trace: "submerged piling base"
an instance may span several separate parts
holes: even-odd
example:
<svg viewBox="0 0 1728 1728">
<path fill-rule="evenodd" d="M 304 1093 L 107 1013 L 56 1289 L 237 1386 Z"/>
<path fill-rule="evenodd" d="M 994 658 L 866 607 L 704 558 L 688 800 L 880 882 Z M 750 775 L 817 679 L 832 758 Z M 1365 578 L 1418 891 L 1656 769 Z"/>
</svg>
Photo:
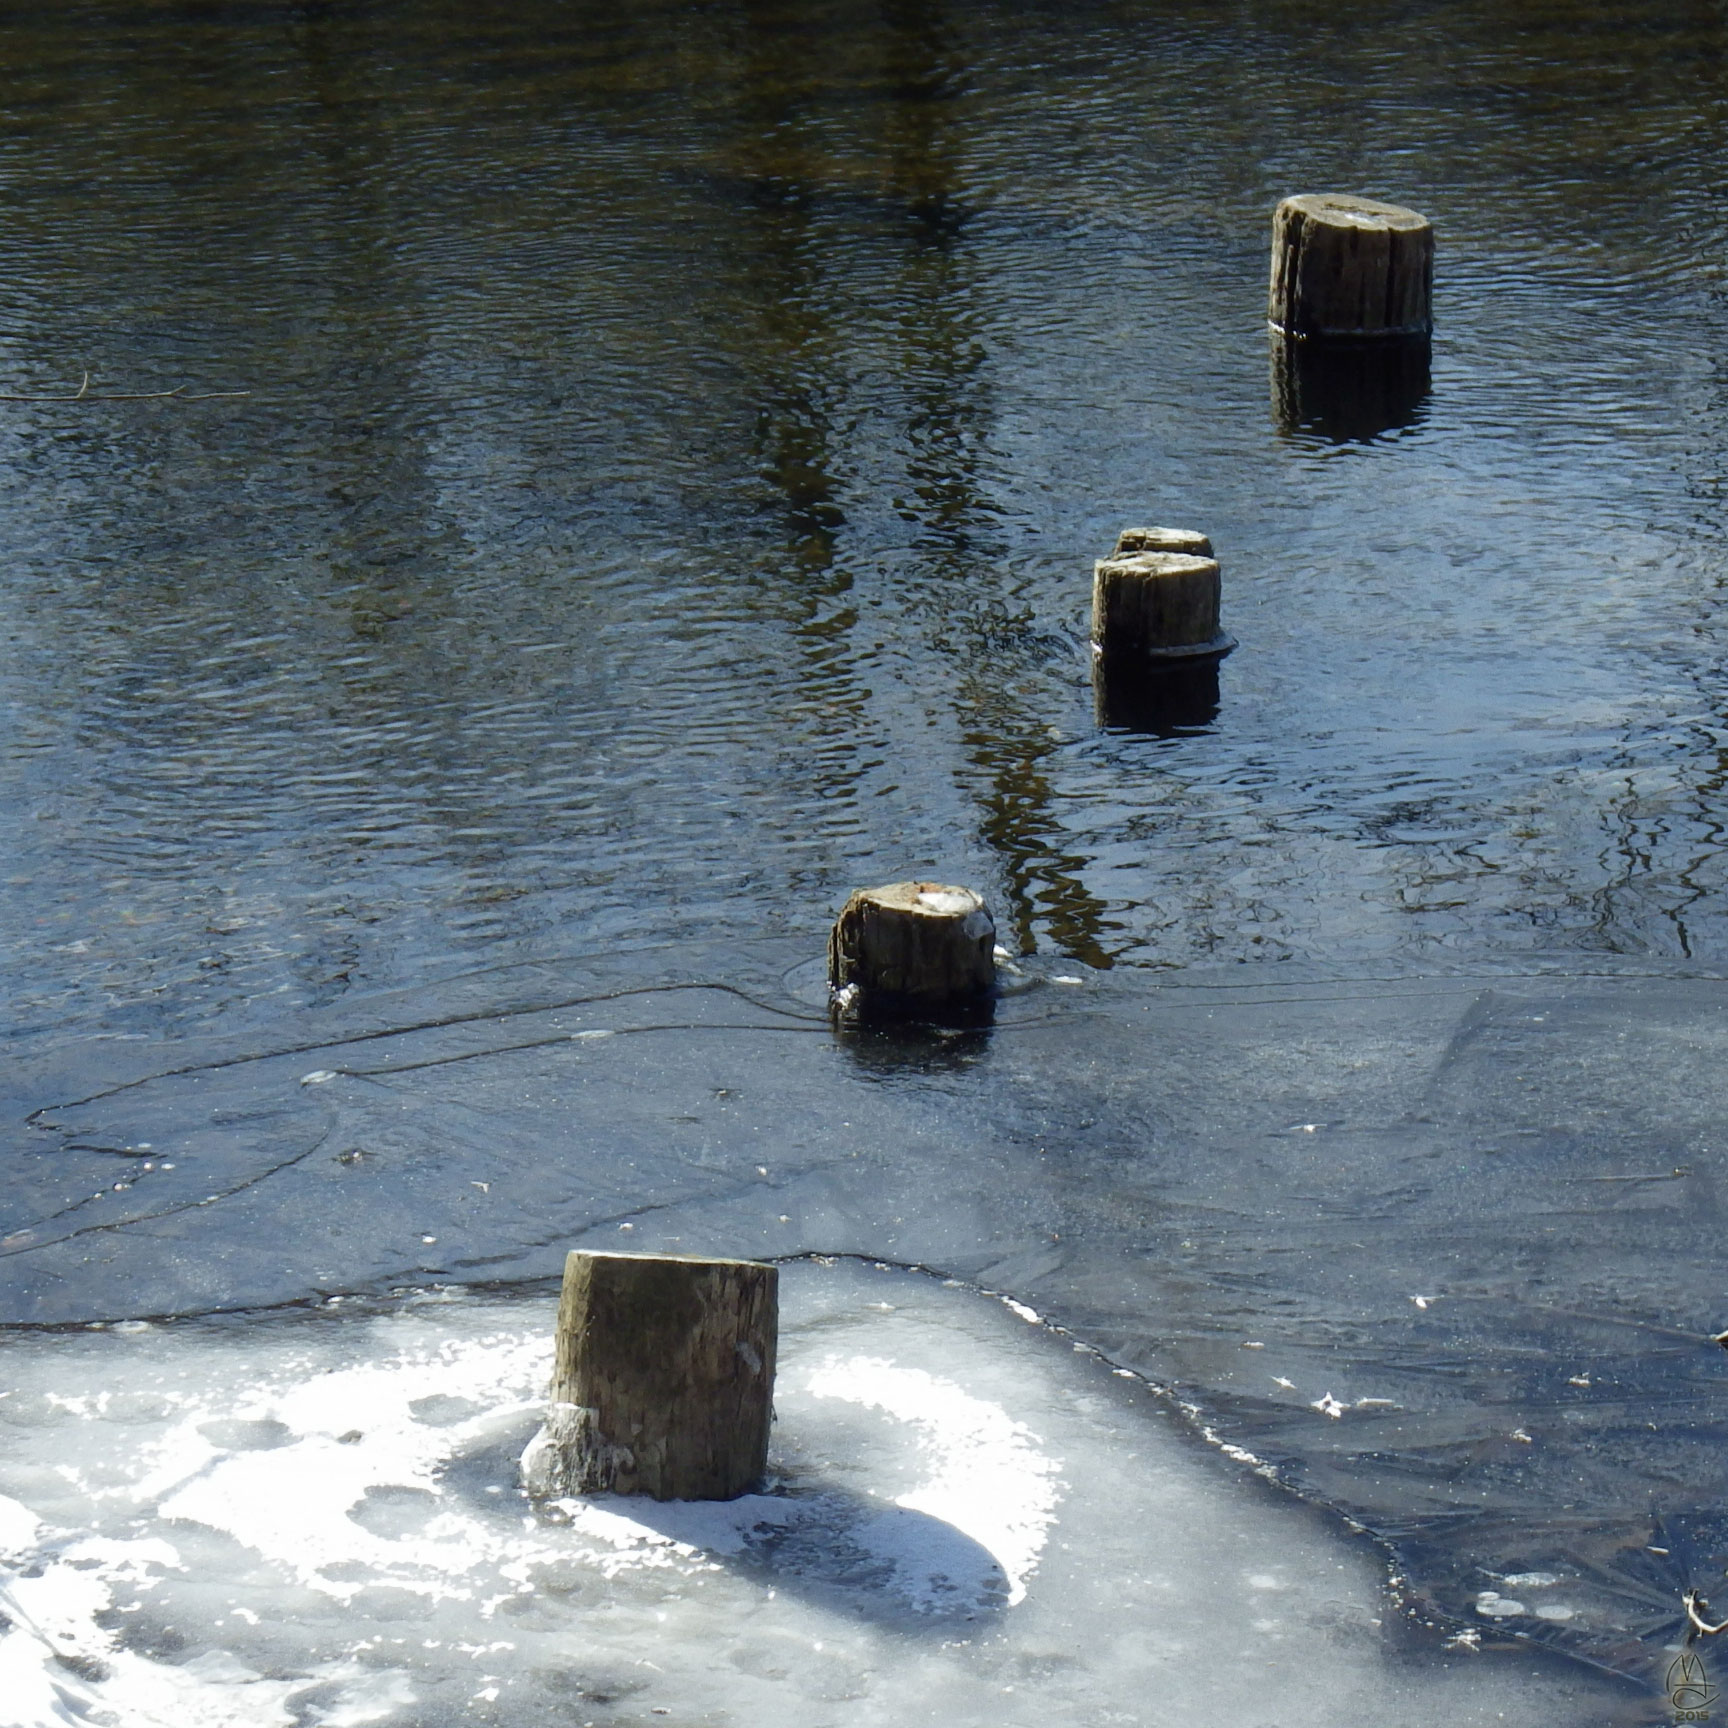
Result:
<svg viewBox="0 0 1728 1728">
<path fill-rule="evenodd" d="M 1309 432 L 1335 443 L 1364 442 L 1411 425 L 1420 418 L 1431 391 L 1431 341 L 1425 336 L 1367 341 L 1312 339 L 1299 341 L 1273 329 L 1270 333 L 1271 402 L 1275 424 L 1286 434 Z"/>
</svg>

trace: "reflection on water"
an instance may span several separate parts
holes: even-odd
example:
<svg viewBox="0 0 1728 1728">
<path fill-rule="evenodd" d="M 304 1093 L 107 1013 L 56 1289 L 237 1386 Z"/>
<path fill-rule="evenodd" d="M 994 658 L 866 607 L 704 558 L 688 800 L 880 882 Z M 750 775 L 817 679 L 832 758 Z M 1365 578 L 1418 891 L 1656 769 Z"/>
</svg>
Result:
<svg viewBox="0 0 1728 1728">
<path fill-rule="evenodd" d="M 976 1065 L 989 1049 L 994 1007 L 990 1003 L 965 1015 L 951 1016 L 951 1024 L 938 1025 L 883 1021 L 837 1026 L 837 1044 L 860 1074 L 877 1078 L 926 1077 L 960 1073 Z"/>
<path fill-rule="evenodd" d="M 1279 139 L 1312 140 L 1318 82 L 1363 73 L 1358 47 L 1334 38 L 1290 54 L 1281 11 L 1232 29 L 1108 8 L 1068 21 L 957 8 L 835 8 L 825 12 L 641 13 L 626 28 L 533 11 L 478 38 L 453 11 L 318 7 L 173 28 L 90 15 L 11 31 L 7 54 L 37 94 L 9 138 L 20 215 L 2 314 L 15 380 L 250 386 L 246 404 L 7 410 L 13 801 L 29 819 L 10 929 L 35 932 L 12 958 L 49 1023 L 108 1006 L 205 1018 L 257 996 L 312 1000 L 484 945 L 626 930 L 732 920 L 757 880 L 814 924 L 850 882 L 952 859 L 996 889 L 1017 940 L 1103 960 L 1231 951 L 1239 926 L 1213 890 L 1153 934 L 1143 909 L 1173 892 L 1155 861 L 1122 861 L 1144 786 L 1089 740 L 1073 654 L 1089 548 L 1122 521 L 1180 506 L 1219 537 L 1257 667 L 1240 666 L 1231 718 L 1179 765 L 1182 849 L 1242 884 L 1281 953 L 1414 951 L 1468 941 L 1682 949 L 1674 908 L 1712 880 L 1714 813 L 1679 741 L 1719 731 L 1674 645 L 1693 630 L 1706 666 L 1714 543 L 1696 538 L 1688 488 L 1710 484 L 1711 397 L 1688 381 L 1710 223 L 1683 170 L 1714 97 L 1678 77 L 1615 116 L 1630 149 L 1668 127 L 1681 167 L 1613 186 L 1588 251 L 1564 250 L 1572 153 L 1598 147 L 1603 88 L 1692 60 L 1684 40 L 1618 25 L 1592 46 L 1529 35 L 1510 49 L 1460 9 L 1461 79 L 1492 60 L 1549 91 L 1540 127 L 1511 102 L 1487 133 L 1446 101 L 1448 73 L 1392 64 L 1366 78 L 1359 103 L 1420 94 L 1400 115 L 1448 237 L 1439 397 L 1401 444 L 1328 467 L 1325 447 L 1271 445 L 1249 403 L 1266 207 L 1291 181 Z M 1580 532 L 1615 574 L 1589 624 L 1574 601 Z M 1228 118 L 1222 159 L 1202 158 L 1175 120 L 1199 101 Z M 1302 173 L 1405 181 L 1332 143 Z M 1306 725 L 1300 691 L 1330 673 L 1360 698 Z M 1112 54 L 1160 82 L 1149 106 L 1095 71 Z M 1497 174 L 1514 171 L 1542 213 L 1508 222 Z M 1606 355 L 1574 339 L 1608 318 L 1620 338 Z M 1520 584 L 1503 597 L 1496 562 L 1517 542 Z"/>
<path fill-rule="evenodd" d="M 1095 711 L 1099 726 L 1168 738 L 1206 729 L 1218 716 L 1220 701 L 1218 660 L 1210 659 L 1187 665 L 1179 663 L 1148 668 L 1100 655 L 1094 657 L 1093 672 Z"/>
<path fill-rule="evenodd" d="M 1332 442 L 1369 441 L 1385 433 L 1418 425 L 1431 390 L 1431 342 L 1426 338 L 1369 342 L 1293 340 L 1273 332 L 1270 339 L 1272 408 L 1276 424 L 1286 433 L 1312 432 Z"/>
<path fill-rule="evenodd" d="M 1696 955 L 1718 942 L 1720 717 L 1715 699 L 1722 309 L 1709 284 L 1723 218 L 1710 193 L 1721 20 L 1675 15 L 1449 7 L 1446 56 L 1387 52 L 1288 3 L 1232 14 L 1105 3 L 1076 10 L 829 3 L 594 13 L 538 4 L 480 25 L 454 5 L 259 6 L 239 16 L 83 7 L 12 24 L 0 45 L 19 97 L 0 152 L 13 212 L 0 322 L 9 385 L 250 388 L 242 402 L 3 406 L 8 814 L 6 960 L 24 1024 L 142 1031 L 270 1015 L 505 953 L 759 925 L 765 914 L 815 932 L 850 885 L 933 868 L 988 888 L 1015 943 L 1111 966 L 1236 956 L 1378 959 L 1538 947 Z M 1262 328 L 1267 212 L 1306 184 L 1365 187 L 1432 211 L 1444 242 L 1433 378 L 1287 370 L 1288 436 L 1267 423 Z M 1226 710 L 1157 762 L 1093 721 L 1081 647 L 1091 549 L 1139 519 L 1192 520 L 1220 545 L 1239 654 Z"/>
</svg>

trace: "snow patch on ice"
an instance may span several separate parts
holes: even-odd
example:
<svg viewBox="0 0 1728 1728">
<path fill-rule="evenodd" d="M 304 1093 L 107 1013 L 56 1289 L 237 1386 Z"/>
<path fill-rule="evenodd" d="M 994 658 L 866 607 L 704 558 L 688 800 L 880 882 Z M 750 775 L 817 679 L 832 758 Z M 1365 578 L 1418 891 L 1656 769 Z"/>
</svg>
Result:
<svg viewBox="0 0 1728 1728">
<path fill-rule="evenodd" d="M 291 1728 L 297 1718 L 285 1705 L 289 1695 L 308 1686 L 309 1679 L 268 1680 L 224 1650 L 208 1651 L 180 1665 L 162 1664 L 122 1647 L 98 1625 L 97 1616 L 112 1608 L 111 1575 L 87 1569 L 92 1543 L 70 1548 L 31 1577 L 0 1576 L 0 1611 L 11 1624 L 0 1640 L 0 1728 L 37 1728 L 123 1721 L 130 1728 Z M 112 1548 L 162 1549 L 166 1544 L 144 1542 Z"/>
<path fill-rule="evenodd" d="M 922 1512 L 963 1532 L 993 1556 L 1007 1578 L 1009 1606 L 1022 1601 L 1047 1537 L 1059 1497 L 1058 1462 L 1040 1451 L 1036 1437 L 1005 1410 L 921 1369 L 900 1367 L 877 1358 L 831 1359 L 808 1376 L 807 1389 L 816 1397 L 842 1400 L 880 1410 L 921 1429 L 930 1469 L 927 1482 L 895 1501 L 903 1509 Z M 912 1526 L 887 1514 L 860 1534 L 860 1539 L 908 1573 L 917 1566 L 917 1547 Z"/>
<path fill-rule="evenodd" d="M 525 1395 L 544 1373 L 546 1341 L 517 1335 L 461 1341 L 254 1391 L 250 1407 L 295 1436 L 287 1446 L 222 1454 L 198 1430 L 211 1413 L 200 1409 L 162 1442 L 163 1464 L 139 1486 L 140 1499 L 161 1496 L 160 1514 L 218 1529 L 277 1564 L 303 1584 L 345 1601 L 380 1581 L 430 1597 L 470 1598 L 475 1569 L 510 1558 L 519 1544 L 504 1544 L 472 1515 L 447 1505 L 436 1472 L 454 1451 L 537 1406 Z M 370 1532 L 351 1515 L 375 1489 L 421 1489 L 434 1509 L 417 1533 L 388 1536 Z M 431 1425 L 416 1418 L 412 1405 L 434 1384 L 445 1398 L 472 1400 L 482 1414 L 448 1426 Z"/>
<path fill-rule="evenodd" d="M 789 1267 L 783 1285 L 805 1316 L 783 1331 L 773 1490 L 719 1505 L 594 1498 L 534 1509 L 516 1494 L 511 1466 L 543 1406 L 553 1312 L 547 1299 L 413 1298 L 389 1312 L 162 1326 L 122 1341 L 104 1333 L 8 1338 L 0 1459 L 0 1728 L 368 1728 L 462 1712 L 517 1725 L 566 1720 L 576 1694 L 622 1701 L 631 1720 L 711 1714 L 768 1728 L 802 1728 L 842 1699 L 846 1721 L 944 1720 L 958 1728 L 1030 1728 L 1112 1712 L 1129 1721 L 1152 1693 L 1171 1697 L 1170 1720 L 1250 1719 L 1276 1683 L 1281 1721 L 1303 1728 L 1372 1716 L 1394 1728 L 1497 1719 L 1525 1728 L 1554 1719 L 1552 1674 L 1535 1690 L 1484 1674 L 1467 1698 L 1423 1685 L 1404 1698 L 1371 1644 L 1330 1639 L 1341 1600 L 1365 1626 L 1380 1612 L 1376 1573 L 1143 1420 L 1140 1392 L 973 1295 L 908 1275 Z M 1565 1611 L 1525 1576 L 1484 1594 L 1477 1616 L 1494 1625 L 1538 1602 L 1528 1628 Z M 1240 1663 L 1244 1600 L 1269 1670 Z M 1272 1467 L 1207 1431 L 1224 1456 L 1268 1476 Z"/>
<path fill-rule="evenodd" d="M 976 907 L 976 896 L 964 889 L 927 889 L 920 889 L 916 897 L 921 908 L 938 914 L 958 914 L 974 912 Z"/>
<path fill-rule="evenodd" d="M 0 1559 L 5 1559 L 26 1549 L 35 1543 L 41 1522 L 37 1516 L 16 1500 L 0 1494 Z"/>
</svg>

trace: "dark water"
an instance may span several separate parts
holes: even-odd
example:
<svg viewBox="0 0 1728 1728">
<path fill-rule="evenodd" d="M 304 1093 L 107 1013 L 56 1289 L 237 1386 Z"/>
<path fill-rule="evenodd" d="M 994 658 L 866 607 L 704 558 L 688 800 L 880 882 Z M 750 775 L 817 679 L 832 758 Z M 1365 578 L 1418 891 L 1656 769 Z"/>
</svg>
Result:
<svg viewBox="0 0 1728 1728">
<path fill-rule="evenodd" d="M 1419 1613 L 1467 1621 L 1484 1578 L 1567 1565 L 1606 1581 L 1588 1623 L 1508 1626 L 1640 1674 L 1675 1628 L 1680 1589 L 1719 1575 L 1720 1397 L 1714 1086 L 1725 950 L 1724 374 L 1724 19 L 1719 6 L 942 6 L 305 5 L 69 6 L 0 25 L 0 341 L 11 394 L 248 391 L 209 401 L 0 402 L 2 953 L 14 1076 L 5 1312 L 36 1321 L 272 1301 L 423 1276 L 539 1277 L 582 1232 L 678 1202 L 668 1237 L 920 1259 L 1036 1297 L 1398 1545 Z M 979 885 L 1031 968 L 1090 981 L 1033 992 L 977 1051 L 854 1053 L 832 1047 L 800 967 L 847 888 L 916 872 Z M 1272 372 L 1263 321 L 1268 215 L 1283 194 L 1358 189 L 1423 209 L 1440 234 L 1432 375 L 1363 384 L 1340 402 Z M 1220 548 L 1233 633 L 1215 715 L 1156 734 L 1096 726 L 1084 642 L 1090 559 L 1130 521 L 1201 526 Z M 414 1146 L 302 1072 L 358 1066 L 353 1050 L 152 1083 L 70 1110 L 101 1086 L 251 1053 L 428 1023 L 442 1069 Z M 1383 1367 L 1424 1434 L 1340 1447 L 1352 1422 L 1248 1401 L 1239 1348 L 1283 1304 L 1309 1318 L 1302 1388 Z M 660 1031 L 606 1044 L 514 1056 L 517 1024 L 461 1017 L 693 981 L 749 990 L 630 998 Z M 1654 1518 L 1691 1519 L 1697 1575 L 1638 1577 Z M 843 1193 L 854 1119 L 918 1147 Z M 172 1175 L 110 1192 L 115 1157 L 184 1141 Z M 1473 1318 L 1444 1335 L 1410 1297 L 1448 1279 Z M 763 1202 L 755 1166 L 799 1169 L 826 1199 Z M 499 1158 L 512 1212 L 451 1222 Z"/>
</svg>

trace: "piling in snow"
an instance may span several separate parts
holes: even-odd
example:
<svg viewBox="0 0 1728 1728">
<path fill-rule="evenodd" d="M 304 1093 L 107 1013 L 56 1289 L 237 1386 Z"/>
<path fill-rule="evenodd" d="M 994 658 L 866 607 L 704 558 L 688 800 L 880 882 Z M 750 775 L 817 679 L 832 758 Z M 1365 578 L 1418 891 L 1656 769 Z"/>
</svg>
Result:
<svg viewBox="0 0 1728 1728">
<path fill-rule="evenodd" d="M 536 1498 L 595 1493 L 644 1494 L 659 1500 L 729 1500 L 757 1485 L 766 1468 L 777 1344 L 777 1267 L 752 1261 L 576 1251 L 567 1256 L 557 1325 L 548 1419 L 522 1456 L 522 1482 Z"/>
<path fill-rule="evenodd" d="M 829 983 L 835 1011 L 847 1018 L 974 1014 L 988 1009 L 995 987 L 995 925 L 982 897 L 969 888 L 913 880 L 852 893 L 833 927 L 829 944 Z"/>
</svg>

